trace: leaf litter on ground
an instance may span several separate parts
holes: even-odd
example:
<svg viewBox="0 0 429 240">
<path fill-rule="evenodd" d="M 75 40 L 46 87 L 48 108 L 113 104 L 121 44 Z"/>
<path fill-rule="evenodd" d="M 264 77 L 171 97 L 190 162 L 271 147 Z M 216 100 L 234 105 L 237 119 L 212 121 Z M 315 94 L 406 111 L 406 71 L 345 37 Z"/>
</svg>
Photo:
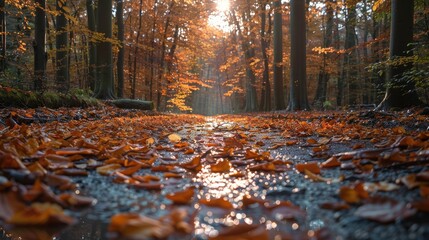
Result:
<svg viewBox="0 0 429 240">
<path fill-rule="evenodd" d="M 211 239 L 241 238 L 245 239 L 285 237 L 313 239 L 327 233 L 347 237 L 353 236 L 353 229 L 337 229 L 331 226 L 306 227 L 305 222 L 313 222 L 317 212 L 335 210 L 346 218 L 358 217 L 364 227 L 367 220 L 385 224 L 408 221 L 414 216 L 425 217 L 429 209 L 428 192 L 429 134 L 427 117 L 414 112 L 398 112 L 396 116 L 373 112 L 326 112 L 274 113 L 222 116 L 210 118 L 194 115 L 176 115 L 107 108 L 59 109 L 55 111 L 47 109 L 2 109 L 0 117 L 10 124 L 0 124 L 0 220 L 9 226 L 72 225 L 76 222 L 74 211 L 83 208 L 93 208 L 101 196 L 96 193 L 86 192 L 87 196 L 81 195 L 80 185 L 74 183 L 74 178 L 90 178 L 95 173 L 102 175 L 106 180 L 137 192 L 146 191 L 166 199 L 166 203 L 155 203 L 160 213 L 150 217 L 130 211 L 110 214 L 109 235 L 120 239 L 171 238 L 179 236 L 198 236 Z M 318 193 L 318 189 L 329 189 L 330 194 Z M 334 223 L 336 215 L 324 222 Z M 324 198 L 311 200 L 319 194 Z"/>
</svg>

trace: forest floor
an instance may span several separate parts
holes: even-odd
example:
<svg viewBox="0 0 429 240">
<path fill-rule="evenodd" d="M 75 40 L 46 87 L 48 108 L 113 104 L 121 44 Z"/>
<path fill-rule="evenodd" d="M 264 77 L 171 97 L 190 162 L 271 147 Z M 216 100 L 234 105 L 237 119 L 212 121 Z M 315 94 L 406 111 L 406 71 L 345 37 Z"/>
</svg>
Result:
<svg viewBox="0 0 429 240">
<path fill-rule="evenodd" d="M 83 109 L 0 109 L 0 239 L 262 239 L 429 239 L 429 116 L 426 110 L 411 110 L 400 112 L 352 111 L 320 112 L 280 112 L 206 117 L 197 115 L 178 115 L 103 107 Z"/>
</svg>

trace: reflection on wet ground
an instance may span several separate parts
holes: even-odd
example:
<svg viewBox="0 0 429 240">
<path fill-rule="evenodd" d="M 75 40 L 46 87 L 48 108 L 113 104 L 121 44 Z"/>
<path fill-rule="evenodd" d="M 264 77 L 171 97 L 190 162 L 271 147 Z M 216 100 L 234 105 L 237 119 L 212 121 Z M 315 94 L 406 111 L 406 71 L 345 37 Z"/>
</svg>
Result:
<svg viewBox="0 0 429 240">
<path fill-rule="evenodd" d="M 428 230 L 424 228 L 429 223 L 418 218 L 414 222 L 422 223 L 406 225 L 399 223 L 384 227 L 363 221 L 350 214 L 347 218 L 335 212 L 319 210 L 318 204 L 323 200 L 333 199 L 337 193 L 338 185 L 332 184 L 310 182 L 292 168 L 281 172 L 271 172 L 251 171 L 246 165 L 234 164 L 229 173 L 242 172 L 242 176 L 233 176 L 228 173 L 217 173 L 210 171 L 209 162 L 203 162 L 203 168 L 198 173 L 186 172 L 179 168 L 187 177 L 180 179 L 173 178 L 167 179 L 162 177 L 162 173 L 155 173 L 148 169 L 141 169 L 141 174 L 150 174 L 159 176 L 164 187 L 161 191 L 140 190 L 112 182 L 110 178 L 91 172 L 88 177 L 75 177 L 75 182 L 79 185 L 80 193 L 97 199 L 97 204 L 86 211 L 70 213 L 78 219 L 75 225 L 63 229 L 57 228 L 47 229 L 29 228 L 11 229 L 6 226 L 0 229 L 1 239 L 58 239 L 65 240 L 88 239 L 108 239 L 107 226 L 112 215 L 124 212 L 131 212 L 153 217 L 160 217 L 177 207 L 185 208 L 189 213 L 197 212 L 193 223 L 195 228 L 192 235 L 173 235 L 169 239 L 206 239 L 217 235 L 220 229 L 244 223 L 262 225 L 269 230 L 270 239 L 309 239 L 315 236 L 317 231 L 326 228 L 338 239 L 368 239 L 374 236 L 362 229 L 370 229 L 381 236 L 398 239 L 395 235 L 412 239 L 423 239 L 422 236 L 428 236 Z M 277 142 L 284 141 L 279 133 L 271 129 L 253 129 L 241 126 L 233 122 L 226 122 L 216 118 L 207 118 L 207 123 L 195 126 L 185 126 L 178 134 L 201 154 L 213 149 L 212 155 L 217 154 L 212 146 L 222 145 L 225 138 L 240 134 L 246 134 L 247 147 L 254 147 L 257 142 L 268 143 L 264 145 L 259 143 L 258 149 L 265 152 L 269 146 L 268 142 Z M 243 209 L 243 196 L 252 196 L 274 204 L 283 201 L 290 201 L 306 211 L 306 215 L 291 213 L 282 211 L 268 211 L 256 204 Z M 278 160 L 300 161 L 309 159 L 308 149 L 304 149 L 297 146 L 291 146 L 270 151 L 271 157 Z M 195 198 L 191 204 L 183 206 L 175 206 L 164 197 L 168 193 L 175 192 L 193 185 L 196 189 Z M 199 199 L 211 199 L 214 198 L 226 198 L 235 208 L 230 210 L 205 206 L 198 203 Z M 159 152 L 165 156 L 176 156 L 179 162 L 189 161 L 191 157 L 179 153 Z M 233 161 L 242 157 L 245 150 L 237 150 L 229 160 Z M 338 223 L 338 227 L 332 226 Z"/>
</svg>

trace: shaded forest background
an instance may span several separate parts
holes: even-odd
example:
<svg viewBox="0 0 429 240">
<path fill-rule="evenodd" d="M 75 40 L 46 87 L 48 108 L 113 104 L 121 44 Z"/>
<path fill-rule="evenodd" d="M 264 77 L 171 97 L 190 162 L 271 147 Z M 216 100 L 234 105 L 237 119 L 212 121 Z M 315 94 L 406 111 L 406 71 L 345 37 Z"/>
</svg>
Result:
<svg viewBox="0 0 429 240">
<path fill-rule="evenodd" d="M 429 54 L 429 0 L 295 0 L 289 1 L 271 0 L 230 0 L 230 8 L 220 12 L 215 1 L 206 0 L 0 0 L 1 45 L 0 50 L 0 94 L 7 94 L 10 88 L 21 89 L 25 98 L 37 97 L 32 93 L 53 94 L 82 94 L 102 99 L 125 98 L 149 100 L 161 111 L 213 114 L 290 109 L 331 109 L 347 107 L 376 106 L 383 101 L 387 89 L 404 88 L 400 92 L 415 105 L 429 102 L 428 60 Z M 411 14 L 411 23 L 400 21 L 397 31 L 409 30 L 412 38 L 406 42 L 406 48 L 400 56 L 392 55 L 392 39 L 401 39 L 401 34 L 392 38 L 392 17 L 401 18 L 394 14 L 395 5 L 400 11 Z M 227 24 L 222 28 L 209 24 L 215 17 L 223 16 Z M 417 100 L 405 95 L 411 92 L 417 93 Z M 295 105 L 293 98 L 301 98 Z"/>
</svg>

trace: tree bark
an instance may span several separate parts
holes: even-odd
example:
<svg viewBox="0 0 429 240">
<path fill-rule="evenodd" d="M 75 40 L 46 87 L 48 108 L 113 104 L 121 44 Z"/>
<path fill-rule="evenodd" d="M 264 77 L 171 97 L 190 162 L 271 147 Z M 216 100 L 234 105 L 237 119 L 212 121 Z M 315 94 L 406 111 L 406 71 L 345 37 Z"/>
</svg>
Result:
<svg viewBox="0 0 429 240">
<path fill-rule="evenodd" d="M 117 78 L 118 82 L 117 91 L 117 96 L 122 99 L 124 92 L 124 61 L 125 55 L 124 34 L 124 18 L 123 1 L 125 0 L 116 0 L 117 2 L 116 15 L 118 31 L 118 40 L 120 43 L 117 62 Z"/>
<path fill-rule="evenodd" d="M 66 15 L 65 7 L 67 6 L 67 0 L 56 0 L 56 9 L 59 14 L 57 15 L 56 20 L 56 82 L 57 88 L 59 92 L 66 93 L 69 89 L 70 84 L 69 77 L 69 63 L 68 52 L 69 50 L 67 22 Z"/>
<path fill-rule="evenodd" d="M 306 31 L 302 30 L 306 28 L 306 16 L 305 18 L 306 9 L 305 2 L 301 0 L 291 0 L 290 26 L 291 47 L 290 66 L 291 70 L 290 91 L 290 100 L 288 110 L 294 111 L 299 110 L 308 110 L 309 106 L 307 97 L 306 80 Z"/>
<path fill-rule="evenodd" d="M 330 54 L 325 52 L 324 51 L 323 56 L 323 64 L 320 70 L 318 78 L 318 82 L 315 99 L 314 100 L 314 104 L 323 107 L 323 106 L 327 99 L 327 87 L 330 76 L 327 70 L 327 62 L 329 58 Z M 332 5 L 335 4 L 335 0 L 325 0 L 326 16 L 326 25 L 325 29 L 324 34 L 323 48 L 328 48 L 332 47 L 333 31 L 334 20 L 333 15 L 334 10 Z"/>
<path fill-rule="evenodd" d="M 114 97 L 113 69 L 113 65 L 112 43 L 105 40 L 97 43 L 97 77 L 98 79 L 97 84 L 99 84 L 98 90 L 95 94 L 95 97 L 101 99 L 113 99 Z M 112 0 L 99 0 L 98 3 L 97 13 L 98 13 L 97 31 L 102 34 L 107 38 L 112 38 Z"/>
<path fill-rule="evenodd" d="M 269 46 L 269 36 L 265 35 L 270 33 L 271 29 L 271 18 L 270 13 L 267 12 L 267 7 L 268 1 L 264 0 L 259 0 L 260 12 L 261 26 L 260 33 L 261 51 L 262 55 L 263 65 L 264 66 L 262 84 L 260 102 L 260 110 L 265 111 L 271 111 L 271 86 L 269 78 L 269 61 L 268 57 L 267 50 Z M 266 30 L 266 23 L 268 17 L 268 30 Z"/>
<path fill-rule="evenodd" d="M 89 62 L 88 71 L 89 85 L 90 89 L 94 92 L 96 92 L 95 88 L 96 82 L 96 47 L 92 40 L 90 38 L 88 41 L 88 54 Z M 96 30 L 96 25 L 93 0 L 86 0 L 87 17 L 88 25 L 88 29 L 93 32 L 97 31 Z"/>
<path fill-rule="evenodd" d="M 36 9 L 35 22 L 35 38 L 33 43 L 34 53 L 34 73 L 35 77 L 34 82 L 34 88 L 36 91 L 40 91 L 44 90 L 45 86 L 45 75 L 46 68 L 45 37 L 45 32 L 46 28 L 45 21 L 46 17 L 45 8 L 45 0 L 35 0 L 38 5 Z"/>
<path fill-rule="evenodd" d="M 283 46 L 282 34 L 283 36 L 282 29 L 282 6 L 280 0 L 275 0 L 273 4 L 274 10 L 274 16 L 273 39 L 273 55 L 274 53 L 273 68 L 274 95 L 275 105 L 275 109 L 278 110 L 286 109 L 283 88 Z"/>
<path fill-rule="evenodd" d="M 140 0 L 139 9 L 139 23 L 137 31 L 135 47 L 134 51 L 133 70 L 132 90 L 132 98 L 134 99 L 136 98 L 136 94 L 137 74 L 137 61 L 139 49 L 139 42 L 141 33 L 142 25 L 142 14 L 143 0 Z"/>
<path fill-rule="evenodd" d="M 0 32 L 2 33 L 0 36 L 0 72 L 3 72 L 6 68 L 6 50 L 7 46 L 6 44 L 7 26 L 5 6 L 5 2 L 6 1 L 2 0 L 0 2 Z"/>
<path fill-rule="evenodd" d="M 400 57 L 412 56 L 413 54 L 409 45 L 413 40 L 413 29 L 414 7 L 414 0 L 392 0 L 391 7 L 391 19 L 390 52 L 390 59 L 394 60 Z M 421 105 L 414 83 L 411 79 L 407 78 L 406 74 L 412 67 L 412 63 L 403 63 L 391 65 L 387 75 L 389 83 L 387 88 L 385 97 L 378 107 L 379 109 L 404 108 Z"/>
</svg>

